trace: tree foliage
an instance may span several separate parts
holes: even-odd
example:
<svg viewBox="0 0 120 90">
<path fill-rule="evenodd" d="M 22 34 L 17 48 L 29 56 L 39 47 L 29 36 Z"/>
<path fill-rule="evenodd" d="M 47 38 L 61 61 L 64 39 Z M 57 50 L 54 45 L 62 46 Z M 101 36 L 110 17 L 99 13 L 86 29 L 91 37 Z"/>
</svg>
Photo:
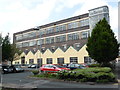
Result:
<svg viewBox="0 0 120 90">
<path fill-rule="evenodd" d="M 11 44 L 10 41 L 10 39 L 9 34 L 4 37 L 6 38 L 3 38 L 2 43 L 2 61 L 7 61 L 5 60 L 10 61 L 11 61 L 12 64 L 12 61 L 16 59 L 17 57 L 18 59 L 18 57 L 21 53 L 21 52 L 18 48 L 17 49 L 15 44 Z M 17 52 L 18 55 L 16 55 Z"/>
<path fill-rule="evenodd" d="M 87 50 L 91 58 L 92 58 L 97 61 L 97 62 L 102 64 L 109 63 L 111 61 L 115 60 L 118 55 L 119 49 L 118 51 L 119 46 L 117 42 L 117 40 L 114 35 L 113 31 L 111 30 L 110 26 L 106 20 L 105 17 L 104 19 L 99 21 L 96 25 L 94 29 L 92 31 L 91 35 L 88 39 L 87 47 L 86 51 Z"/>
<path fill-rule="evenodd" d="M 9 36 L 9 34 L 4 37 L 6 38 L 3 38 L 2 45 L 2 61 L 9 60 L 10 60 L 11 55 L 10 55 L 12 50 L 11 47 Z"/>
</svg>

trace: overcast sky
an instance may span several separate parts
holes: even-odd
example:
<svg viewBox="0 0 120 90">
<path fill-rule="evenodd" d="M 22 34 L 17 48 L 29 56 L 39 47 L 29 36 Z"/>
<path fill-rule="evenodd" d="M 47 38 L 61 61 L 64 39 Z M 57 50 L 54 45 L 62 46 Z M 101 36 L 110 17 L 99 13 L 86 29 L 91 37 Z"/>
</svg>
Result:
<svg viewBox="0 0 120 90">
<path fill-rule="evenodd" d="M 12 42 L 13 33 L 14 33 L 32 28 L 38 26 L 39 26 L 52 22 L 67 18 L 74 16 L 79 15 L 86 13 L 88 13 L 88 10 L 94 8 L 101 6 L 106 5 L 109 7 L 110 23 L 112 29 L 115 33 L 116 36 L 118 36 L 118 0 L 0 0 L 0 33 L 1 31 L 3 36 L 4 36 L 8 33 L 10 33 L 11 40 Z"/>
</svg>

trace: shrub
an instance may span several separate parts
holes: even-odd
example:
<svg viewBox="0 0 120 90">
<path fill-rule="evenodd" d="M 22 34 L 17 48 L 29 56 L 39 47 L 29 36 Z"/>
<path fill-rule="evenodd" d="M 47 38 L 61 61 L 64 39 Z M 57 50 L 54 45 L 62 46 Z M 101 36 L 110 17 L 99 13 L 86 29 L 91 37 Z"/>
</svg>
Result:
<svg viewBox="0 0 120 90">
<path fill-rule="evenodd" d="M 88 81 L 86 82 L 95 82 L 102 83 L 109 82 L 113 82 L 115 81 L 115 77 L 114 73 L 111 72 L 111 68 L 105 67 L 100 68 L 102 67 L 97 67 L 95 68 L 90 68 L 82 69 L 78 69 L 71 71 L 61 71 L 57 73 L 42 73 L 38 75 L 35 76 L 40 77 L 51 78 L 55 78 L 71 81 L 84 82 Z"/>
<path fill-rule="evenodd" d="M 107 73 L 99 72 L 101 73 L 97 73 L 97 79 L 100 80 L 107 80 L 111 82 L 115 81 L 115 75 L 112 73 Z"/>
<path fill-rule="evenodd" d="M 35 75 L 39 74 L 39 70 L 32 70 L 32 73 Z"/>
<path fill-rule="evenodd" d="M 87 73 L 85 74 L 87 81 L 94 82 L 97 80 L 97 74 L 93 73 Z"/>
<path fill-rule="evenodd" d="M 100 64 L 92 64 L 90 65 L 88 66 L 90 67 L 100 67 Z"/>
</svg>

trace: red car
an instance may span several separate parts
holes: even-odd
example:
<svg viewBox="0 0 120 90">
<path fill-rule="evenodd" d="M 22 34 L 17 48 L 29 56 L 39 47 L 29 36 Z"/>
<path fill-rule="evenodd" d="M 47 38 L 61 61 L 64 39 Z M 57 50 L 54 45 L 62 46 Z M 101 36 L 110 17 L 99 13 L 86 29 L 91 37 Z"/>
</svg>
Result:
<svg viewBox="0 0 120 90">
<path fill-rule="evenodd" d="M 43 64 L 41 68 L 40 66 L 40 70 L 41 72 L 46 71 L 51 72 L 58 71 L 67 70 L 71 70 L 69 69 L 59 65 L 53 64 L 44 64 L 44 66 Z"/>
</svg>

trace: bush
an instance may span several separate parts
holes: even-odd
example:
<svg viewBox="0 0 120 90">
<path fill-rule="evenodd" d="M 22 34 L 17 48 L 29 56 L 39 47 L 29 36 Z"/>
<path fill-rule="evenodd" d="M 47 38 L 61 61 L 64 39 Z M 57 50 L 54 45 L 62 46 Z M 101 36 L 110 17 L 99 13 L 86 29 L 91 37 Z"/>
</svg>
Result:
<svg viewBox="0 0 120 90">
<path fill-rule="evenodd" d="M 100 64 L 92 64 L 90 65 L 88 66 L 90 67 L 100 67 Z"/>
<path fill-rule="evenodd" d="M 32 70 L 32 73 L 35 75 L 39 74 L 39 70 Z"/>
<path fill-rule="evenodd" d="M 72 81 L 83 82 L 87 82 L 85 81 L 90 82 L 96 82 L 101 83 L 110 82 L 114 82 L 115 80 L 115 75 L 112 73 L 110 68 L 106 67 L 101 67 L 103 68 L 99 67 L 97 69 L 97 67 L 95 68 L 90 68 L 82 69 L 78 69 L 71 71 L 61 71 L 57 73 L 43 73 L 39 75 L 35 75 L 38 77 L 51 78 L 55 78 L 65 80 Z"/>
<path fill-rule="evenodd" d="M 94 67 L 96 68 L 92 67 L 91 68 L 81 69 L 75 69 L 74 71 L 82 73 L 86 73 L 90 72 L 88 73 L 95 72 L 93 73 L 103 72 L 108 73 L 112 71 L 111 68 L 107 67 Z"/>
</svg>

